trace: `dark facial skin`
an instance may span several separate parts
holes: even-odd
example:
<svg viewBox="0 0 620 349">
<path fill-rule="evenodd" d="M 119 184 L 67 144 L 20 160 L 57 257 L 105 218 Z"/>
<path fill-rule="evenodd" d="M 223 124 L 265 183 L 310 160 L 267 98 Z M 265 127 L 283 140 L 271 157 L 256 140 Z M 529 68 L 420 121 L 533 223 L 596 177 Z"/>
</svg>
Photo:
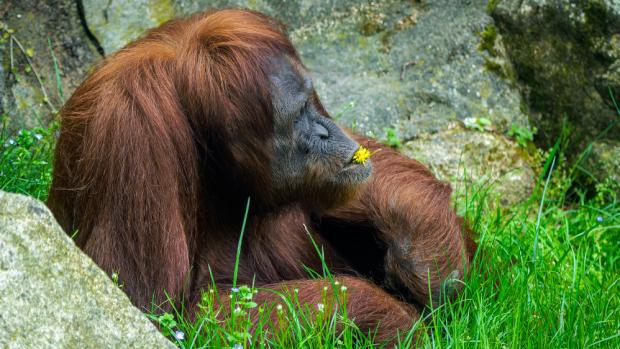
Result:
<svg viewBox="0 0 620 349">
<path fill-rule="evenodd" d="M 291 200 L 302 199 L 315 199 L 317 205 L 326 207 L 335 205 L 335 201 L 343 200 L 370 176 L 372 163 L 355 164 L 350 161 L 360 145 L 350 138 L 323 112 L 314 90 L 311 78 L 305 69 L 296 61 L 287 57 L 274 59 L 273 72 L 270 77 L 274 111 L 274 138 L 272 142 L 274 156 L 271 165 L 274 189 L 279 193 L 288 193 L 293 196 L 302 189 L 304 193 L 313 193 L 314 198 L 287 198 Z M 341 194 L 342 198 L 333 199 L 340 196 L 335 194 Z"/>
</svg>

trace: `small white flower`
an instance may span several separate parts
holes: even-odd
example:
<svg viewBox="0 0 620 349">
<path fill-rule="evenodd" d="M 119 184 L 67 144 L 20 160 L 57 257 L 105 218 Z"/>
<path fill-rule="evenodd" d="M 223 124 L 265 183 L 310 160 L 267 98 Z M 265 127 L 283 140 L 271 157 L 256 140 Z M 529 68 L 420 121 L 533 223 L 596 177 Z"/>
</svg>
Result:
<svg viewBox="0 0 620 349">
<path fill-rule="evenodd" d="M 239 314 L 240 313 L 243 311 L 241 309 L 238 305 L 235 309 L 235 313 Z"/>
<path fill-rule="evenodd" d="M 276 306 L 278 312 L 281 312 L 283 307 L 281 306 L 283 305 L 279 304 Z"/>
<path fill-rule="evenodd" d="M 231 348 L 234 349 L 243 349 L 243 345 L 239 343 L 237 343 Z"/>
<path fill-rule="evenodd" d="M 299 293 L 299 289 L 297 288 L 295 288 L 294 291 L 294 293 L 298 294 Z"/>
<path fill-rule="evenodd" d="M 339 285 L 340 284 L 339 281 L 335 281 L 334 283 L 335 285 Z"/>
<path fill-rule="evenodd" d="M 347 287 L 343 285 L 342 287 L 341 285 L 341 290 L 342 292 L 346 292 L 347 288 Z"/>
<path fill-rule="evenodd" d="M 231 288 L 231 290 L 233 293 L 237 293 L 239 292 L 239 288 L 235 287 Z"/>
<path fill-rule="evenodd" d="M 185 335 L 184 332 L 177 330 L 174 332 L 174 336 L 177 340 L 181 341 L 185 339 Z"/>
<path fill-rule="evenodd" d="M 324 310 L 324 304 L 320 303 L 317 303 L 317 307 L 319 312 L 323 312 Z"/>
<path fill-rule="evenodd" d="M 604 218 L 602 216 L 598 216 L 596 219 L 598 223 L 599 222 L 600 223 L 604 221 Z"/>
<path fill-rule="evenodd" d="M 328 290 L 327 286 L 324 286 L 323 288 L 323 292 L 324 290 L 325 292 Z"/>
<path fill-rule="evenodd" d="M 214 293 L 214 290 L 213 289 L 209 289 L 209 293 L 212 293 L 210 294 Z"/>
<path fill-rule="evenodd" d="M 35 138 L 40 141 L 41 139 L 42 141 L 43 137 L 42 135 L 37 133 L 37 134 L 34 135 Z"/>
</svg>

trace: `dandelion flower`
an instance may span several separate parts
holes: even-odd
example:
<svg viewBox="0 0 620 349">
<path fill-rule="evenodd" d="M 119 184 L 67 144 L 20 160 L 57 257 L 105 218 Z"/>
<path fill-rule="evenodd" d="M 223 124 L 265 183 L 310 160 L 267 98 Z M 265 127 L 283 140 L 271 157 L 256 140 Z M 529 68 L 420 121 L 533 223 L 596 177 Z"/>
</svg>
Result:
<svg viewBox="0 0 620 349">
<path fill-rule="evenodd" d="M 372 155 L 369 149 L 365 148 L 365 147 L 360 145 L 360 146 L 353 156 L 352 161 L 354 163 L 360 164 L 364 164 L 371 156 Z"/>
<path fill-rule="evenodd" d="M 355 152 L 351 161 L 353 163 L 359 164 L 363 164 L 367 162 L 369 158 L 379 151 L 381 149 L 378 149 L 372 152 L 367 148 L 363 146 L 360 145 L 360 146 L 356 152 Z"/>
</svg>

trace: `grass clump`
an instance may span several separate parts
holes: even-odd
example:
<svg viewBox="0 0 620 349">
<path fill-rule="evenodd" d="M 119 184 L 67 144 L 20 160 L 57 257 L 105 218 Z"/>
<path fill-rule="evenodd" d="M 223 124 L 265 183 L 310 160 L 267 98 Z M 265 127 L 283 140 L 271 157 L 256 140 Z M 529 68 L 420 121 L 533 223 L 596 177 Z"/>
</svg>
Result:
<svg viewBox="0 0 620 349">
<path fill-rule="evenodd" d="M 0 133 L 0 190 L 30 195 L 40 200 L 46 200 L 52 177 L 52 167 L 54 146 L 56 141 L 55 134 L 59 124 L 55 123 L 46 128 L 41 127 L 30 129 L 24 129 L 16 133 L 9 133 L 7 126 L 8 116 L 1 116 L 2 127 Z"/>
</svg>

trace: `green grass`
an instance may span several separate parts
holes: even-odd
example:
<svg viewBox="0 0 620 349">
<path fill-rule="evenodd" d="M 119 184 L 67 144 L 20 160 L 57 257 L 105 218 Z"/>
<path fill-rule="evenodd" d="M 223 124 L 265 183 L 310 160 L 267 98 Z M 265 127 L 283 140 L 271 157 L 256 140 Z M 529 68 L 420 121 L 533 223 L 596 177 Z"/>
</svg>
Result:
<svg viewBox="0 0 620 349">
<path fill-rule="evenodd" d="M 560 151 L 556 148 L 550 152 L 537 188 L 529 201 L 517 206 L 501 209 L 487 194 L 492 187 L 466 187 L 457 204 L 458 211 L 467 217 L 478 236 L 480 250 L 473 268 L 465 280 L 464 290 L 457 300 L 428 311 L 414 329 L 422 329 L 419 340 L 425 348 L 619 348 L 620 342 L 620 202 L 603 187 L 599 187 L 599 192 L 586 198 L 585 194 L 567 202 L 567 192 L 571 186 L 571 167 L 564 165 Z M 236 344 L 257 347 L 347 348 L 372 346 L 372 335 L 361 333 L 343 310 L 333 311 L 326 300 L 321 313 L 315 304 L 300 304 L 294 294 L 281 294 L 281 311 L 275 310 L 279 320 L 271 323 L 266 315 L 272 310 L 253 302 L 254 292 L 274 292 L 255 288 L 250 285 L 238 285 L 238 290 L 230 300 L 232 313 L 221 310 L 217 305 L 217 288 L 203 294 L 200 315 L 192 322 L 173 311 L 166 314 L 154 312 L 148 316 L 160 324 L 162 331 L 181 348 L 232 347 Z M 52 154 L 56 125 L 46 129 L 29 130 L 9 136 L 3 128 L 0 138 L 0 189 L 30 195 L 45 200 L 50 181 Z M 332 281 L 332 285 L 324 294 L 333 293 L 340 302 L 346 303 L 346 292 Z M 406 348 L 411 346 L 411 332 L 402 335 L 400 347 Z M 259 321 L 258 331 L 251 334 L 249 330 L 253 321 Z M 311 277 L 323 276 L 330 278 L 330 274 L 320 270 Z M 173 337 L 178 330 L 184 333 L 184 339 L 178 340 Z"/>
<path fill-rule="evenodd" d="M 47 128 L 36 128 L 29 130 L 22 130 L 15 134 L 9 134 L 7 127 L 7 116 L 0 116 L 0 190 L 19 193 L 29 195 L 41 200 L 46 200 L 51 181 L 53 154 L 55 142 L 55 134 L 58 127 L 56 122 Z"/>
</svg>

